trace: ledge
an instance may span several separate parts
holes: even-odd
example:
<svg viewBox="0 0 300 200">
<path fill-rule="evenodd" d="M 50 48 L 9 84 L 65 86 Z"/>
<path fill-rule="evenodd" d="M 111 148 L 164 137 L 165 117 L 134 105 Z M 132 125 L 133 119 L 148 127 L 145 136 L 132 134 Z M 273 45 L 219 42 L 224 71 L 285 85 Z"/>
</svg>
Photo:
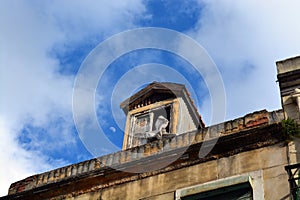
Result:
<svg viewBox="0 0 300 200">
<path fill-rule="evenodd" d="M 172 139 L 156 141 L 145 145 L 103 156 L 96 159 L 93 159 L 40 174 L 32 176 L 12 184 L 9 190 L 9 196 L 1 198 L 0 199 L 23 199 L 31 196 L 37 193 L 47 193 L 50 189 L 54 195 L 55 188 L 59 187 L 61 192 L 70 192 L 74 189 L 81 190 L 87 186 L 101 188 L 107 187 L 112 184 L 118 184 L 151 175 L 210 160 L 220 157 L 229 156 L 241 152 L 268 145 L 271 145 L 283 141 L 280 122 L 283 118 L 282 110 L 270 112 L 264 111 L 255 112 L 238 119 L 229 121 L 209 127 L 200 131 L 191 132 L 180 135 Z M 211 150 L 209 154 L 203 158 L 199 158 L 199 152 L 200 148 Z M 150 171 L 156 169 L 159 164 L 163 166 L 167 162 L 172 164 L 159 170 Z M 143 173 L 143 169 L 149 169 L 147 173 Z M 70 183 L 72 183 L 72 190 L 67 189 L 70 187 Z M 138 174 L 129 172 L 141 172 Z"/>
</svg>

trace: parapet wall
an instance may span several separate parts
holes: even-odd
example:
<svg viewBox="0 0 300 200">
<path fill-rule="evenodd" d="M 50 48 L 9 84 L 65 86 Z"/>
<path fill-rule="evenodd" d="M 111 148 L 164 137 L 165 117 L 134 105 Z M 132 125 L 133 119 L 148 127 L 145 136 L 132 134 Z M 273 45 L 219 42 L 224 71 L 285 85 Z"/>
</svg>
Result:
<svg viewBox="0 0 300 200">
<path fill-rule="evenodd" d="M 245 115 L 244 117 L 243 117 L 208 127 L 199 131 L 190 132 L 179 135 L 171 139 L 164 140 L 160 140 L 140 146 L 110 154 L 86 161 L 53 170 L 40 174 L 32 176 L 12 184 L 9 190 L 9 194 L 14 194 L 29 190 L 49 184 L 59 182 L 88 174 L 105 167 L 112 167 L 144 158 L 148 156 L 153 155 L 198 143 L 208 140 L 250 129 L 256 127 L 263 126 L 276 123 L 280 123 L 284 118 L 282 110 L 270 112 L 264 110 Z"/>
</svg>

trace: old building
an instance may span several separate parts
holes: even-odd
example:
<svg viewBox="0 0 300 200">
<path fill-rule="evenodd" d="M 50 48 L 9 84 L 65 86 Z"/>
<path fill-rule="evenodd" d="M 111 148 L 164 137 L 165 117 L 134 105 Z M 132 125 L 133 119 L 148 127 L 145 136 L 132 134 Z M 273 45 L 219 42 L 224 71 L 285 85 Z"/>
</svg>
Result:
<svg viewBox="0 0 300 200">
<path fill-rule="evenodd" d="M 127 117 L 122 151 L 32 176 L 12 184 L 9 190 L 8 195 L 0 199 L 75 199 L 97 200 L 116 199 L 143 199 L 147 200 L 164 199 L 188 200 L 195 199 L 253 199 L 257 200 L 266 199 L 297 199 L 298 191 L 297 180 L 299 157 L 299 142 L 297 137 L 299 130 L 297 123 L 300 119 L 300 57 L 277 62 L 278 78 L 283 109 L 269 112 L 265 110 L 254 112 L 237 119 L 206 127 L 203 122 L 189 94 L 184 85 L 172 83 L 162 83 L 154 82 L 123 102 L 121 106 Z M 207 152 L 204 157 L 200 152 Z"/>
</svg>

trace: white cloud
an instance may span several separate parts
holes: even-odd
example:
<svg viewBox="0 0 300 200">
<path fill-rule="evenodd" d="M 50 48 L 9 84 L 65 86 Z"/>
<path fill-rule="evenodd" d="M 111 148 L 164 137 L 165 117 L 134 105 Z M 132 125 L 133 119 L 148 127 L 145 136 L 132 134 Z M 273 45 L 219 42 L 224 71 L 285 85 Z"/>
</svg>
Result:
<svg viewBox="0 0 300 200">
<path fill-rule="evenodd" d="M 9 1 L 0 1 L 0 8 L 1 17 L 0 22 L 1 31 L 0 36 L 0 89 L 1 93 L 0 104 L 0 163 L 2 167 L 0 174 L 0 195 L 6 195 L 8 187 L 11 183 L 34 173 L 40 172 L 67 163 L 61 159 L 54 160 L 41 152 L 46 149 L 61 148 L 65 145 L 76 142 L 71 138 L 75 135 L 71 131 L 72 123 L 71 112 L 73 76 L 64 76 L 58 73 L 59 68 L 61 67 L 57 58 L 51 57 L 49 53 L 55 45 L 62 52 L 74 43 L 78 43 L 88 40 L 94 40 L 110 34 L 133 26 L 134 16 L 143 13 L 143 7 L 140 2 L 128 0 L 128 1 L 84 1 L 53 1 L 49 2 L 33 1 L 29 2 Z M 35 148 L 28 149 L 17 142 L 21 131 L 27 124 L 46 129 L 51 135 L 44 138 L 32 138 L 31 145 Z M 48 139 L 59 142 L 55 144 L 46 143 Z M 60 118 L 64 123 L 56 123 Z"/>
<path fill-rule="evenodd" d="M 28 151 L 23 148 L 18 142 L 16 137 L 17 137 L 16 131 L 14 129 L 7 121 L 9 121 L 0 116 L 0 150 L 1 154 L 0 165 L 2 166 L 2 170 L 0 174 L 0 194 L 3 195 L 7 194 L 10 183 L 12 183 L 23 178 L 25 178 L 35 173 L 41 172 L 47 170 L 53 169 L 54 167 L 61 166 L 66 164 L 66 162 L 62 160 L 54 160 L 50 158 L 46 155 L 42 155 L 39 151 Z"/>
<path fill-rule="evenodd" d="M 300 14 L 298 10 L 300 3 L 299 1 L 280 1 L 275 0 L 270 3 L 269 1 L 255 1 L 251 0 L 243 1 L 210 1 L 204 1 L 204 8 L 197 25 L 189 34 L 196 38 L 207 50 L 217 64 L 222 74 L 225 83 L 227 95 L 227 118 L 231 119 L 253 111 L 265 108 L 271 110 L 280 108 L 280 97 L 277 83 L 276 82 L 276 70 L 275 61 L 294 56 L 300 53 L 300 27 L 296 25 L 299 24 Z"/>
</svg>

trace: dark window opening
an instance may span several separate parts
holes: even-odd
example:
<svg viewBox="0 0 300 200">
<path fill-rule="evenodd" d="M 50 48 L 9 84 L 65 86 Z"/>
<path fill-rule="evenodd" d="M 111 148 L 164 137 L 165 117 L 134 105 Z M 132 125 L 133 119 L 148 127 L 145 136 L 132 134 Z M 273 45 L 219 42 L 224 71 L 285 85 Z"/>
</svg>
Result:
<svg viewBox="0 0 300 200">
<path fill-rule="evenodd" d="M 250 184 L 248 183 L 242 183 L 244 184 L 233 185 L 235 186 L 230 186 L 213 190 L 184 197 L 181 197 L 182 200 L 212 200 L 210 199 L 217 200 L 225 200 L 223 199 L 230 200 L 252 200 L 253 198 L 252 189 Z"/>
</svg>

